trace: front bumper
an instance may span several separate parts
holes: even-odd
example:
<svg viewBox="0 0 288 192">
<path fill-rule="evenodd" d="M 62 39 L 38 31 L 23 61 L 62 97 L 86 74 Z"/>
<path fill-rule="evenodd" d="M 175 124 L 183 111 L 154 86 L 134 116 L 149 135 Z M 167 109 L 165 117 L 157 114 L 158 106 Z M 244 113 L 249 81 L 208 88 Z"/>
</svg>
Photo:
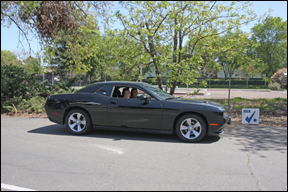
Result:
<svg viewBox="0 0 288 192">
<path fill-rule="evenodd" d="M 231 118 L 230 115 L 227 121 L 227 124 L 231 124 Z"/>
<path fill-rule="evenodd" d="M 216 134 L 224 134 L 225 133 L 225 129 L 223 128 L 221 129 L 217 132 L 214 133 Z"/>
<path fill-rule="evenodd" d="M 225 133 L 225 129 L 222 127 L 221 129 L 214 133 L 219 134 L 224 134 Z M 231 118 L 229 115 L 229 118 L 227 114 L 227 119 L 226 124 L 231 124 Z M 224 125 L 223 124 L 223 126 L 224 126 Z"/>
<path fill-rule="evenodd" d="M 227 115 L 229 114 L 223 113 L 223 117 L 225 121 L 224 125 L 225 123 L 230 124 L 231 122 L 231 117 L 229 116 Z"/>
<path fill-rule="evenodd" d="M 224 113 L 223 114 L 223 122 L 217 127 L 211 126 L 209 127 L 209 131 L 208 135 L 213 135 L 217 134 L 217 135 L 225 133 L 225 129 L 224 129 L 226 124 L 231 124 L 231 117 Z"/>
</svg>

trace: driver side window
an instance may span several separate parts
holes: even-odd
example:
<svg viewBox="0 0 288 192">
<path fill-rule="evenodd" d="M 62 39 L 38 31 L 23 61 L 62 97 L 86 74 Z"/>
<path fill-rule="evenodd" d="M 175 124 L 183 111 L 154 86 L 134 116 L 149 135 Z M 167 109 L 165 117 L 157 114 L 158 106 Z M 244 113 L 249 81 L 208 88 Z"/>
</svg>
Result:
<svg viewBox="0 0 288 192">
<path fill-rule="evenodd" d="M 121 86 L 117 86 L 119 87 L 115 87 L 113 95 L 113 97 L 123 98 L 130 99 L 140 99 L 141 94 L 142 95 L 146 95 L 149 100 L 155 100 L 155 98 L 154 98 L 150 95 L 142 90 L 136 87 L 131 87 Z M 127 92 L 129 92 L 129 96 L 127 96 Z M 124 97 L 125 93 L 126 91 L 126 97 Z"/>
<path fill-rule="evenodd" d="M 154 100 L 156 99 L 149 94 L 145 92 L 140 89 L 138 89 L 138 92 L 137 97 L 138 99 L 141 95 L 145 95 L 149 100 Z"/>
</svg>

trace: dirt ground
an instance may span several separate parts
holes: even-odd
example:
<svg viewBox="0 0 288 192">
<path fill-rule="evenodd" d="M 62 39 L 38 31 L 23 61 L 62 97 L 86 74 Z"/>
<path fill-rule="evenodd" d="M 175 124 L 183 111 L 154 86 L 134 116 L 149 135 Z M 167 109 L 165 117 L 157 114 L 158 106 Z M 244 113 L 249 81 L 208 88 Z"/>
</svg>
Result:
<svg viewBox="0 0 288 192">
<path fill-rule="evenodd" d="M 263 112 L 262 114 L 260 110 L 260 121 L 259 125 L 262 126 L 266 126 L 283 127 L 287 127 L 287 111 L 279 111 Z M 231 125 L 236 126 L 234 125 L 241 124 L 241 113 L 242 113 L 241 109 L 237 109 L 233 110 L 233 108 L 230 114 L 231 118 Z"/>
<path fill-rule="evenodd" d="M 278 111 L 263 112 L 261 113 L 260 111 L 260 126 L 266 126 L 283 127 L 287 127 L 287 111 L 285 110 L 276 110 Z M 47 118 L 47 117 L 46 113 L 33 113 L 17 112 L 17 114 L 11 112 L 9 113 L 1 114 L 1 117 L 4 116 L 20 117 L 33 118 Z M 238 124 L 241 124 L 241 113 L 242 113 L 241 109 L 232 109 L 230 114 L 231 118 L 231 126 L 234 126 Z"/>
</svg>

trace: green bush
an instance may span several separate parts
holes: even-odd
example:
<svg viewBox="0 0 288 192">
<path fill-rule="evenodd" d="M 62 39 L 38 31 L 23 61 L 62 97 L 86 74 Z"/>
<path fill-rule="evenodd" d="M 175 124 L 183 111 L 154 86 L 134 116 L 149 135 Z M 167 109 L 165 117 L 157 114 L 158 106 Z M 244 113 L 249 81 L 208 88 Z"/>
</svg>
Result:
<svg viewBox="0 0 288 192">
<path fill-rule="evenodd" d="M 270 84 L 269 83 L 269 88 L 272 90 L 280 90 L 281 89 L 281 85 L 279 83 L 275 82 Z"/>
<path fill-rule="evenodd" d="M 39 113 L 44 112 L 44 107 L 47 97 L 54 94 L 74 92 L 76 90 L 70 87 L 75 80 L 75 78 L 70 80 L 67 84 L 59 82 L 53 85 L 46 82 L 45 81 L 40 83 L 36 81 L 35 75 L 31 74 L 27 74 L 21 66 L 11 65 L 1 65 L 1 113 L 9 111 L 14 112 L 19 111 L 34 112 Z"/>
<path fill-rule="evenodd" d="M 24 68 L 20 66 L 12 65 L 6 65 L 2 66 L 1 64 L 1 104 L 3 100 L 4 101 L 8 100 L 9 98 L 18 97 L 22 96 L 22 98 L 29 98 L 31 94 L 32 86 L 30 85 L 34 84 L 35 80 L 34 80 L 33 76 L 30 75 L 30 76 L 24 73 Z"/>
</svg>

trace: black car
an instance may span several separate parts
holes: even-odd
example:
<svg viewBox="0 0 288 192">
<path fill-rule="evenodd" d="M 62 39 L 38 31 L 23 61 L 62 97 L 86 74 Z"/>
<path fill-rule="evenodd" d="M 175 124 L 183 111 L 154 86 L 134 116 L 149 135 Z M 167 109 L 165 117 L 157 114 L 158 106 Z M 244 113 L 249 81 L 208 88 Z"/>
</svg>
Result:
<svg viewBox="0 0 288 192">
<path fill-rule="evenodd" d="M 230 124 L 230 117 L 226 114 L 223 106 L 215 102 L 198 100 L 181 100 L 170 95 L 164 92 L 159 88 L 146 83 L 138 82 L 121 82 L 112 81 L 108 82 L 103 82 L 95 83 L 70 94 L 63 94 L 53 95 L 48 98 L 44 108 L 50 121 L 60 124 L 65 125 L 70 132 L 78 135 L 87 133 L 92 127 L 98 129 L 109 129 L 135 131 L 170 134 L 176 132 L 180 139 L 187 142 L 198 142 L 207 134 L 224 132 L 223 127 L 226 123 Z M 124 92 L 128 91 L 136 92 L 136 98 L 123 98 Z"/>
</svg>

